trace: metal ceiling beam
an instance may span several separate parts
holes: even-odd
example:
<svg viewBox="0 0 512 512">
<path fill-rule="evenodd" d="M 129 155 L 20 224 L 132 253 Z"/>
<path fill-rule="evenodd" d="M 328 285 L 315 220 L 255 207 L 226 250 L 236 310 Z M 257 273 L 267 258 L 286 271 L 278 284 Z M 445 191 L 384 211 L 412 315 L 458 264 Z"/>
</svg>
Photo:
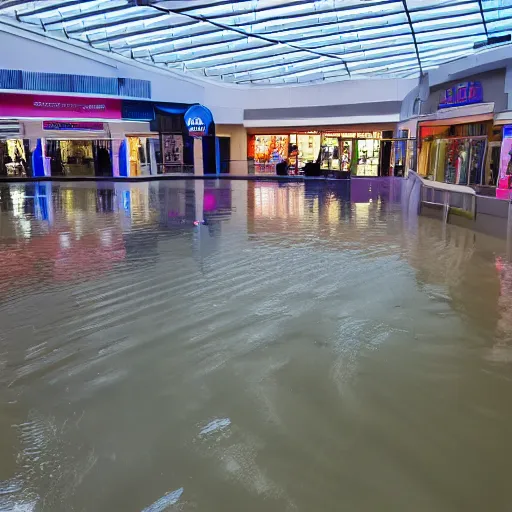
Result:
<svg viewBox="0 0 512 512">
<path fill-rule="evenodd" d="M 67 0 L 69 1 L 59 2 L 59 4 L 50 4 L 46 3 L 46 6 L 37 8 L 31 11 L 27 11 L 16 14 L 20 18 L 30 16 L 34 16 L 55 10 L 82 4 L 91 2 L 96 0 Z M 27 3 L 26 1 L 21 3 Z"/>
<path fill-rule="evenodd" d="M 316 49 L 313 47 L 309 48 L 297 45 L 295 43 L 300 42 L 302 43 L 311 42 L 324 37 L 328 37 L 329 35 L 317 35 L 309 38 L 305 38 L 301 36 L 298 36 L 292 39 L 284 40 L 277 40 L 271 44 L 276 44 L 289 45 L 295 49 L 309 51 Z M 170 53 L 175 53 L 181 51 L 187 51 L 185 50 L 167 50 L 153 53 L 154 56 L 163 55 Z M 384 27 L 391 29 L 406 26 L 408 26 L 407 22 L 391 24 Z M 354 31 L 339 31 L 339 32 L 330 36 L 334 37 L 339 35 L 350 34 Z M 370 30 L 374 30 L 378 27 L 372 27 L 370 28 L 366 27 L 358 31 L 359 33 Z M 225 53 L 229 53 L 229 50 L 212 54 L 212 56 L 221 55 Z M 323 46 L 329 46 L 332 44 L 343 44 L 343 41 L 340 40 Z M 259 37 L 252 35 L 247 35 L 244 37 L 258 39 Z M 389 37 L 393 34 L 386 35 L 388 36 L 379 35 L 379 38 Z M 211 46 L 211 44 L 205 43 L 201 45 L 206 47 Z M 359 39 L 359 41 L 363 42 L 367 39 Z M 321 45 L 315 48 L 322 48 Z M 410 35 L 410 31 L 406 34 Z M 327 55 L 319 55 L 323 57 Z"/>
<path fill-rule="evenodd" d="M 281 17 L 290 21 L 313 15 L 327 14 L 339 12 L 339 9 L 328 8 L 315 11 L 315 10 L 291 16 Z M 241 23 L 237 23 L 237 27 L 247 27 L 281 18 L 279 17 L 269 16 L 259 20 L 249 21 Z M 238 15 L 230 15 L 228 12 L 223 14 L 209 17 L 210 20 L 227 19 L 235 17 Z M 380 1 L 367 4 L 363 7 L 379 6 L 384 5 L 389 5 L 389 1 Z M 144 31 L 140 31 L 141 34 L 146 34 L 151 31 L 157 32 L 166 30 L 168 27 L 156 27 L 152 29 Z M 272 10 L 276 10 L 278 7 L 274 6 L 263 9 L 257 11 L 260 12 Z M 343 12 L 354 10 L 357 7 L 348 7 L 343 9 Z M 368 19 L 382 17 L 382 14 L 376 14 L 369 17 Z M 293 5 L 297 4 L 297 2 L 286 3 L 285 6 Z M 174 14 L 181 14 L 181 10 L 175 10 Z M 119 38 L 116 34 L 113 39 L 118 39 Z M 155 5 L 154 8 L 163 9 Z M 254 12 L 252 9 L 246 13 Z M 197 21 L 190 23 L 194 25 Z M 279 4 L 279 8 L 284 6 Z M 303 5 L 303 2 L 298 2 L 302 5 Z M 317 26 L 321 26 L 321 24 L 316 24 Z M 399 13 L 403 11 L 396 11 Z M 108 38 L 111 42 L 112 39 Z M 396 0 L 399 2 L 402 0 Z"/>
<path fill-rule="evenodd" d="M 356 31 L 360 33 L 374 30 L 378 28 L 386 28 L 388 29 L 406 26 L 410 27 L 409 21 L 394 23 L 390 23 L 382 27 L 370 26 L 362 27 Z M 291 39 L 280 41 L 284 44 L 289 43 L 312 41 L 319 38 L 325 37 L 329 37 L 330 34 L 322 34 L 314 36 L 309 36 L 299 35 Z M 427 21 L 439 21 L 451 19 L 468 16 L 468 13 L 457 13 L 450 17 L 444 15 L 431 18 Z M 152 44 L 164 44 L 183 39 L 187 40 L 188 38 L 183 36 L 179 36 L 175 38 L 164 38 Z M 172 49 L 168 50 L 163 50 L 151 53 L 153 56 L 162 55 L 175 51 Z M 340 25 L 339 21 L 315 25 L 315 27 L 319 27 L 333 25 Z M 348 30 L 344 31 L 338 31 L 336 35 L 350 34 L 354 32 L 354 30 Z M 139 45 L 130 45 L 131 48 L 146 46 L 150 46 L 151 43 L 146 42 Z M 460 25 L 454 25 L 454 28 L 465 27 L 465 23 Z M 204 33 L 214 35 L 216 31 L 208 31 Z M 428 31 L 416 31 L 416 34 L 421 34 Z M 203 45 L 207 46 L 213 43 L 204 42 Z M 95 44 L 97 40 L 91 40 L 92 44 Z M 292 30 L 290 29 L 285 29 L 281 31 Z M 367 39 L 360 39 L 361 41 L 365 41 Z M 474 24 L 476 25 L 481 23 L 479 22 Z M 432 29 L 436 31 L 440 29 Z M 408 33 L 410 34 L 410 28 Z"/>
<path fill-rule="evenodd" d="M 259 61 L 262 59 L 268 58 L 271 56 L 263 56 L 259 55 L 254 57 L 232 62 L 215 64 L 205 67 L 201 67 L 195 68 L 187 65 L 188 69 L 201 69 L 209 70 L 224 66 L 244 64 L 246 62 Z M 433 39 L 427 42 L 418 42 L 418 46 L 429 44 L 441 43 L 446 41 L 447 43 L 456 42 L 462 39 L 469 39 L 472 43 L 474 35 L 462 35 L 447 39 L 443 38 Z M 412 45 L 412 41 L 407 43 L 400 43 L 392 45 L 380 46 L 379 49 L 388 49 L 399 48 Z M 286 52 L 278 55 L 280 57 L 292 53 L 297 53 L 295 52 Z M 373 50 L 371 49 L 361 49 L 362 52 Z M 219 75 L 224 73 L 219 72 Z M 406 35 L 410 35 L 408 32 Z"/>
<path fill-rule="evenodd" d="M 486 37 L 489 38 L 489 37 L 486 20 L 484 11 L 482 3 L 482 0 L 477 0 L 480 12 L 482 19 L 483 26 L 486 34 Z"/>
<path fill-rule="evenodd" d="M 421 43 L 417 41 L 417 36 L 427 34 L 430 32 L 434 33 L 443 30 L 450 30 L 454 28 L 468 28 L 474 26 L 481 26 L 481 21 L 476 22 L 464 23 L 441 29 L 436 28 L 419 31 L 415 31 L 416 45 Z M 299 42 L 303 43 L 312 42 L 323 37 L 329 37 L 329 35 L 322 35 L 309 38 L 298 37 L 281 42 L 282 44 L 293 43 L 293 48 L 302 51 L 307 51 L 308 48 L 294 43 Z M 150 53 L 154 56 L 160 56 L 168 54 L 176 55 L 180 52 L 187 51 L 187 49 L 183 49 L 175 50 L 171 49 L 157 52 Z M 400 27 L 410 27 L 409 23 L 407 21 L 398 23 L 389 24 L 381 28 L 392 29 L 397 29 Z M 374 37 L 364 39 L 357 36 L 355 40 L 362 43 L 374 39 L 379 39 L 392 36 L 392 34 L 383 35 L 379 34 Z M 352 40 L 346 41 L 335 41 L 334 42 L 308 49 L 322 49 L 322 47 L 327 47 L 333 44 L 349 44 Z M 199 57 L 203 58 L 223 55 L 224 54 L 231 54 L 232 50 L 226 49 L 225 51 L 221 51 Z M 360 34 L 367 31 L 372 31 L 379 27 L 365 27 L 357 31 Z M 341 31 L 331 36 L 351 34 L 355 31 L 350 30 L 346 31 Z M 204 43 L 195 47 L 196 48 L 204 47 L 207 48 L 212 44 Z M 407 34 L 411 36 L 411 42 L 415 43 L 409 28 Z M 438 19 L 441 20 L 447 19 L 443 17 Z M 195 59 L 198 57 L 192 56 L 191 59 Z M 406 35 L 402 33 L 398 35 Z M 245 36 L 248 37 L 255 37 L 253 36 Z"/>
<path fill-rule="evenodd" d="M 268 64 L 270 65 L 252 67 L 242 71 L 228 71 L 224 72 L 220 71 L 217 74 L 211 73 L 211 70 L 221 66 L 227 66 L 231 65 L 234 66 L 238 65 L 242 65 L 246 62 L 253 61 L 259 61 L 263 58 L 270 58 L 268 57 L 263 57 L 259 56 L 252 59 L 248 59 L 231 63 L 225 64 L 219 64 L 207 67 L 201 68 L 208 72 L 212 74 L 207 74 L 207 76 L 223 76 L 229 74 L 236 73 L 240 73 L 262 69 L 273 67 L 277 64 Z M 410 43 L 404 44 L 389 46 L 380 47 L 380 49 L 397 48 L 405 46 L 412 44 Z M 383 56 L 378 57 L 369 57 L 370 60 L 383 58 Z M 197 69 L 199 68 L 194 68 L 187 66 L 187 69 Z M 359 50 L 362 52 L 368 51 L 370 50 Z M 278 55 L 279 56 L 286 55 L 286 53 Z M 347 60 L 347 65 L 351 62 Z"/>
<path fill-rule="evenodd" d="M 212 68 L 230 65 L 226 64 L 208 67 L 203 68 L 205 72 L 206 76 L 220 76 L 224 77 L 228 75 L 241 74 L 247 72 L 251 72 L 274 67 L 277 65 L 275 63 L 262 66 L 251 67 L 245 70 L 224 72 L 220 71 L 217 73 L 211 73 Z M 412 43 L 400 43 L 392 45 L 379 46 L 378 50 L 386 49 L 387 50 L 395 49 L 399 50 L 406 46 L 411 46 Z M 365 57 L 363 62 L 371 62 L 381 60 L 386 58 L 386 56 L 380 55 L 378 56 Z M 464 37 L 468 38 L 471 36 L 461 36 L 452 39 L 448 42 L 458 43 L 456 42 Z M 394 53 L 393 56 L 402 56 L 411 54 L 411 51 L 406 52 Z M 444 48 L 432 48 L 425 51 L 437 51 L 442 52 Z M 346 59 L 347 65 L 350 65 L 355 62 L 362 62 L 360 61 L 353 61 L 349 59 Z M 311 58 L 297 60 L 290 63 L 313 60 Z M 246 61 L 240 61 L 242 62 L 232 63 L 233 66 L 241 64 Z M 435 42 L 444 42 L 446 39 L 440 39 Z M 358 50 L 361 52 L 373 51 L 371 50 Z M 253 60 L 261 61 L 261 56 Z M 427 44 L 433 43 L 435 41 L 431 41 Z M 471 39 L 468 43 L 472 43 Z M 353 53 L 357 53 L 355 49 Z"/>
<path fill-rule="evenodd" d="M 416 55 L 417 58 L 420 71 L 420 74 L 423 75 L 421 61 L 417 43 L 416 36 L 413 24 L 410 13 L 408 9 L 407 2 L 407 0 L 402 0 L 403 5 L 405 13 L 407 17 L 411 32 L 414 43 Z"/>
<path fill-rule="evenodd" d="M 202 17 L 198 17 L 194 15 L 188 14 L 184 14 L 184 15 L 196 20 L 199 21 L 207 22 L 220 28 L 224 30 L 230 30 L 245 36 L 262 40 L 268 42 L 272 44 L 284 44 L 290 47 L 295 48 L 292 44 L 283 42 L 259 35 L 248 34 L 242 30 L 234 27 L 226 26 Z M 300 49 L 310 53 L 325 57 L 331 58 L 338 61 L 345 66 L 346 71 L 350 76 L 350 72 L 346 64 L 343 59 L 337 56 L 315 51 L 308 49 Z M 173 12 L 171 9 L 169 12 Z M 153 6 L 155 8 L 157 7 Z"/>
<path fill-rule="evenodd" d="M 404 57 L 410 55 L 414 55 L 414 52 L 409 51 L 407 52 L 398 53 L 387 57 L 384 56 L 374 57 L 368 59 L 351 61 L 347 60 L 347 65 L 359 65 L 363 63 L 366 64 L 370 62 L 380 62 L 385 61 L 389 58 Z M 285 76 L 299 73 L 305 71 L 312 71 L 316 68 L 303 68 L 305 69 L 291 70 L 288 72 L 284 72 L 276 70 L 261 78 L 274 78 L 280 76 Z M 250 74 L 256 71 L 252 69 L 248 71 L 229 73 L 221 76 L 224 79 L 229 76 L 233 76 L 236 82 L 236 75 Z M 323 70 L 340 64 L 336 63 L 337 64 L 327 64 L 316 69 Z M 286 67 L 287 63 L 280 66 Z"/>
<path fill-rule="evenodd" d="M 366 18 L 362 17 L 352 20 L 340 20 L 315 24 L 313 28 L 320 30 L 324 27 L 340 25 L 344 22 L 353 21 L 363 21 L 378 18 L 375 16 L 370 16 Z M 148 46 L 152 44 L 161 44 L 170 43 L 182 39 L 190 39 L 191 36 L 182 35 L 176 37 L 164 38 L 156 42 L 150 43 L 146 42 L 137 44 L 136 47 L 141 47 Z M 270 34 L 279 34 L 294 30 L 298 30 L 297 27 L 290 27 L 274 31 L 256 32 L 248 32 L 249 37 L 255 37 L 259 35 L 266 37 Z M 287 39 L 283 41 L 283 43 L 295 41 L 305 41 L 317 37 L 326 37 L 330 34 L 319 34 L 316 36 L 312 36 L 300 34 L 293 39 Z M 199 35 L 209 35 L 207 34 L 215 35 L 219 31 L 212 30 L 192 35 L 195 37 Z M 370 30 L 378 27 L 371 27 L 366 26 L 356 30 L 359 31 Z M 338 31 L 337 34 L 349 33 L 353 33 L 355 30 L 349 30 L 345 31 Z"/>
<path fill-rule="evenodd" d="M 227 76 L 238 74 L 249 73 L 279 66 L 283 66 L 299 64 L 311 61 L 316 60 L 316 57 L 311 56 L 306 58 L 298 58 L 297 60 L 283 61 L 276 63 L 260 66 L 252 67 L 248 69 L 230 71 L 225 73 L 209 74 L 208 72 L 208 68 L 203 68 L 206 76 L 213 77 L 219 77 L 223 78 Z"/>
<path fill-rule="evenodd" d="M 26 0 L 3 0 L 3 2 L 0 2 L 0 11 L 5 10 L 7 10 L 17 6 L 20 5 L 26 4 Z"/>
<path fill-rule="evenodd" d="M 403 13 L 402 0 L 396 0 L 392 2 L 385 1 L 383 2 L 366 3 L 361 6 L 356 6 L 346 7 L 341 10 L 343 17 L 347 11 L 354 10 L 361 10 L 361 8 L 378 7 L 382 5 L 389 6 L 394 5 L 401 6 L 393 11 L 383 13 L 380 11 L 376 11 L 368 16 L 356 15 L 355 20 L 378 18 L 395 14 L 399 14 Z M 340 8 L 329 8 L 331 9 L 326 9 L 293 15 L 273 16 L 263 20 L 257 20 L 253 22 L 246 22 L 238 24 L 238 26 L 254 25 L 262 22 L 278 20 L 287 20 L 294 21 L 299 18 L 304 17 L 321 14 L 340 13 Z M 426 12 L 438 10 L 439 7 L 426 6 L 428 7 L 416 8 L 415 12 Z M 463 0 L 460 5 L 474 5 L 474 0 Z M 342 22 L 346 21 L 346 19 L 342 18 Z"/>
<path fill-rule="evenodd" d="M 158 57 L 162 55 L 166 55 L 171 53 L 186 52 L 193 50 L 198 50 L 203 48 L 206 50 L 211 47 L 231 43 L 243 42 L 248 39 L 244 37 L 236 37 L 234 34 L 231 38 L 227 38 L 223 40 L 214 41 L 207 43 L 199 43 L 195 45 L 192 45 L 181 48 L 177 48 L 167 49 L 163 51 L 152 52 L 148 49 L 147 54 L 153 57 Z M 227 49 L 225 53 L 229 53 L 230 49 Z"/>
<path fill-rule="evenodd" d="M 100 44 L 117 40 L 122 40 L 129 37 L 135 37 L 139 35 L 146 35 L 152 32 L 156 33 L 161 32 L 165 32 L 169 28 L 160 26 L 151 28 L 139 29 L 135 31 L 116 34 L 97 39 L 90 39 L 92 44 Z M 184 38 L 186 36 L 178 36 L 175 38 L 162 37 L 150 43 L 146 41 L 131 45 L 132 48 L 144 47 L 150 44 L 164 44 L 180 38 Z M 467 16 L 469 14 L 465 12 L 463 13 L 455 13 L 448 17 L 443 15 L 428 19 L 433 21 Z M 278 28 L 275 30 L 265 31 L 263 35 L 275 34 L 298 29 L 294 26 L 286 28 Z M 94 27 L 89 27 L 87 31 L 105 28 L 106 25 L 113 26 L 123 24 L 119 21 L 99 24 Z M 326 27 L 339 24 L 347 20 L 337 20 L 328 22 L 315 24 L 316 28 Z M 376 14 L 357 18 L 354 20 L 368 20 L 376 18 L 382 18 L 382 14 Z M 255 22 L 249 22 L 238 24 L 238 27 L 249 26 L 253 26 L 264 22 L 259 20 Z M 85 31 L 81 28 L 67 30 L 68 34 L 79 33 Z M 196 20 L 178 25 L 180 27 L 191 26 L 197 24 Z M 314 12 L 314 14 L 337 12 L 337 10 L 329 9 Z M 306 13 L 293 16 L 292 21 L 304 16 L 311 16 L 312 13 Z M 215 34 L 215 30 L 204 31 L 193 35 L 198 35 Z M 474 0 L 465 0 L 458 5 L 474 5 Z M 403 8 L 399 11 L 386 13 L 386 17 L 395 14 L 403 13 Z M 357 31 L 373 30 L 378 27 L 362 27 Z M 424 11 L 435 10 L 430 6 L 426 8 L 420 8 Z M 389 24 L 386 26 L 400 26 L 401 24 Z M 300 36 L 295 40 L 302 40 L 305 36 Z M 349 33 L 354 31 L 352 30 L 339 33 Z M 222 18 L 227 18 L 223 14 Z M 270 18 L 266 21 L 274 19 Z"/>
<path fill-rule="evenodd" d="M 185 63 L 220 56 L 226 55 L 229 59 L 235 54 L 246 50 L 245 48 L 237 51 L 229 51 L 217 52 L 209 55 L 197 56 L 191 56 L 188 58 L 180 58 L 179 60 L 171 61 L 166 61 L 168 62 Z M 351 44 L 355 42 L 360 42 L 362 43 L 374 40 L 382 39 L 385 37 L 390 37 L 390 35 L 384 36 L 380 34 L 372 38 L 358 39 L 357 38 L 347 42 L 346 44 Z M 447 38 L 435 38 L 427 41 L 417 41 L 418 45 L 428 44 L 432 42 L 441 42 Z M 462 28 L 467 28 L 475 26 L 481 26 L 481 23 L 470 23 L 459 27 Z M 477 37 L 482 34 L 461 34 L 459 38 L 468 37 Z M 260 54 L 254 56 L 254 60 L 269 56 Z M 425 31 L 420 34 L 424 35 L 430 32 L 434 33 L 438 31 L 434 29 L 435 30 Z M 409 31 L 405 33 L 395 34 L 399 36 L 411 35 Z M 323 46 L 325 47 L 332 46 L 337 43 L 335 41 Z M 273 47 L 268 45 L 259 48 L 271 48 Z M 293 53 L 296 51 L 303 51 L 299 49 L 295 50 L 292 52 L 285 52 L 288 53 Z M 175 56 L 177 52 L 167 52 Z M 214 65 L 223 65 L 221 62 Z M 409 44 L 413 44 L 412 39 Z M 224 64 L 230 64 L 228 62 Z"/>
<path fill-rule="evenodd" d="M 261 79 L 243 80 L 236 82 L 238 84 L 251 83 L 255 84 L 260 83 L 274 83 L 295 83 L 295 81 L 287 81 L 283 80 L 282 82 L 278 81 L 274 78 L 265 79 Z M 397 67 L 389 69 L 389 73 L 393 74 L 406 71 L 410 71 L 416 68 L 410 67 L 407 63 L 407 65 Z M 306 80 L 300 81 L 306 83 L 312 81 L 319 81 L 316 79 L 311 80 Z M 358 73 L 359 76 L 365 76 L 365 73 Z M 333 76 L 348 76 L 341 74 L 337 74 Z M 299 76 L 296 75 L 290 75 L 293 76 L 297 76 L 297 82 L 299 82 Z M 386 73 L 379 73 L 379 76 L 383 76 Z M 372 73 L 368 73 L 367 76 L 373 76 Z M 323 80 L 330 78 L 331 77 L 324 77 Z M 323 71 L 319 70 L 318 72 L 323 74 Z M 413 60 L 416 62 L 416 59 Z"/>
<path fill-rule="evenodd" d="M 133 10 L 132 6 L 120 5 L 121 6 L 111 7 L 103 9 L 99 9 L 88 13 L 79 13 L 63 18 L 45 23 L 46 28 L 52 25 L 68 23 L 74 21 L 81 21 L 86 18 L 105 14 L 107 15 L 119 11 L 126 11 L 129 9 Z M 151 19 L 162 15 L 152 14 L 146 14 L 127 18 L 123 18 L 106 23 L 101 23 L 103 25 L 115 23 L 113 26 L 140 20 Z M 85 28 L 89 28 L 84 26 L 78 31 L 83 32 Z M 77 31 L 69 31 L 69 33 L 75 32 Z"/>
</svg>

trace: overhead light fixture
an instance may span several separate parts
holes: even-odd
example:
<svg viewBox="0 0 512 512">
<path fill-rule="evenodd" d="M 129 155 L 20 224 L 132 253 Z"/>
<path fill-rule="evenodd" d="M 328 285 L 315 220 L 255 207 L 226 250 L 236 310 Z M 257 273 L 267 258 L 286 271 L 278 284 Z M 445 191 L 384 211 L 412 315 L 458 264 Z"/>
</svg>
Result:
<svg viewBox="0 0 512 512">
<path fill-rule="evenodd" d="M 478 49 L 490 46 L 506 43 L 510 43 L 512 39 L 512 37 L 509 33 L 508 35 L 492 37 L 488 37 L 487 40 L 474 43 L 474 49 Z"/>
</svg>

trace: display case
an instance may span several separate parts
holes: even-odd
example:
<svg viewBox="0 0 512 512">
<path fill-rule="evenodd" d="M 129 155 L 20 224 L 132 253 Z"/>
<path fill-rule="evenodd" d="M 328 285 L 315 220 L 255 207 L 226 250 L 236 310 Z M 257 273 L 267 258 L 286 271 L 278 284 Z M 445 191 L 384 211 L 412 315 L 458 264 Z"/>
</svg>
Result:
<svg viewBox="0 0 512 512">
<path fill-rule="evenodd" d="M 276 165 L 286 160 L 288 156 L 289 136 L 287 135 L 256 135 L 254 138 L 254 166 L 255 174 L 276 174 Z"/>
</svg>

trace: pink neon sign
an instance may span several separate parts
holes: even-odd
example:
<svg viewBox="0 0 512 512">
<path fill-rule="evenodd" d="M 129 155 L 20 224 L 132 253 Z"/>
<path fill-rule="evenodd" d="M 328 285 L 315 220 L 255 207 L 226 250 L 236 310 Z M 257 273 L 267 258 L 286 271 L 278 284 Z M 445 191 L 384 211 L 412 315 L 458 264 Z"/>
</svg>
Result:
<svg viewBox="0 0 512 512">
<path fill-rule="evenodd" d="M 87 119 L 121 119 L 121 100 L 112 98 L 87 98 L 64 96 L 49 95 L 0 93 L 0 117 L 20 118 L 25 117 L 68 119 L 84 118 Z"/>
</svg>

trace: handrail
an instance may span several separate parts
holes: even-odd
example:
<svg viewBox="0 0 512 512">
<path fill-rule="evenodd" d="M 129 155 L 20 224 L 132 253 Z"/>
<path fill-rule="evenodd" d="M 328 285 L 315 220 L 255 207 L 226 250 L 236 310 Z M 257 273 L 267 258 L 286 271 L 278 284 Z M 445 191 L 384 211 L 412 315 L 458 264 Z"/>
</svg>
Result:
<svg viewBox="0 0 512 512">
<path fill-rule="evenodd" d="M 446 223 L 450 214 L 455 214 L 474 219 L 476 215 L 476 191 L 472 188 L 467 186 L 450 184 L 428 180 L 420 176 L 414 171 L 410 170 L 408 176 L 421 184 L 420 195 L 420 211 L 422 205 L 429 206 L 443 207 L 443 219 Z"/>
<path fill-rule="evenodd" d="M 415 177 L 420 180 L 423 186 L 439 190 L 443 190 L 472 195 L 476 195 L 476 191 L 472 188 L 468 186 L 462 185 L 458 185 L 441 182 L 434 181 L 425 179 L 416 172 L 409 169 L 409 174 Z"/>
</svg>

